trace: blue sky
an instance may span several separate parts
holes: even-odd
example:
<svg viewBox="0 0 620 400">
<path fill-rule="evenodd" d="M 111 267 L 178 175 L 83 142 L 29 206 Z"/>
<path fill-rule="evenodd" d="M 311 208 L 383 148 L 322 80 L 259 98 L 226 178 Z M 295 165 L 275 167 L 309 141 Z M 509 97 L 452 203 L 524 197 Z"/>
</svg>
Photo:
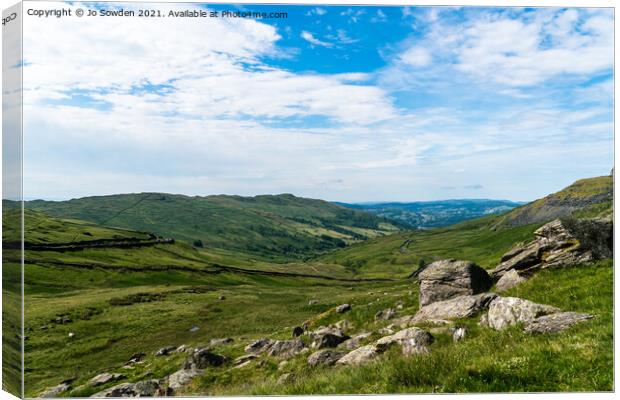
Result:
<svg viewBox="0 0 620 400">
<path fill-rule="evenodd" d="M 101 194 L 153 191 L 194 195 L 287 193 L 336 201 L 410 201 L 455 198 L 497 198 L 529 201 L 557 190 L 580 178 L 607 174 L 613 165 L 613 14 L 611 9 L 298 6 L 207 6 L 160 4 L 152 6 L 163 11 L 188 9 L 272 11 L 289 13 L 286 19 L 165 19 L 93 18 L 87 23 L 75 17 L 48 21 L 31 17 L 25 20 L 25 196 L 32 198 L 62 199 Z M 116 8 L 135 9 L 131 4 L 116 4 Z"/>
</svg>

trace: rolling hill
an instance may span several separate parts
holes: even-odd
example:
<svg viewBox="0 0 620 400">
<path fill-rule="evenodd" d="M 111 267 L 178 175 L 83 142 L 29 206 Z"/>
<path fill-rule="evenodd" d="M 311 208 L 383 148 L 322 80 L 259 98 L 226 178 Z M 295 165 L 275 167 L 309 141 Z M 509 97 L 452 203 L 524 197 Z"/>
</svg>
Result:
<svg viewBox="0 0 620 400">
<path fill-rule="evenodd" d="M 183 241 L 198 247 L 237 253 L 268 260 L 292 260 L 320 254 L 359 241 L 392 233 L 402 229 L 404 225 L 360 211 L 348 209 L 325 201 L 301 198 L 289 194 L 248 197 L 218 195 L 220 196 L 195 197 L 157 193 L 139 193 L 89 197 L 60 202 L 37 200 L 25 202 L 25 207 L 58 218 L 83 220 L 101 225 L 147 232 Z"/>
<path fill-rule="evenodd" d="M 504 200 L 474 199 L 460 199 L 458 200 L 450 200 L 415 202 L 391 202 L 369 203 L 356 203 L 352 204 L 342 203 L 337 204 L 354 209 L 366 211 L 393 221 L 404 223 L 416 229 L 423 229 L 448 226 L 467 220 L 489 215 L 504 213 L 523 204 L 516 202 Z"/>
</svg>

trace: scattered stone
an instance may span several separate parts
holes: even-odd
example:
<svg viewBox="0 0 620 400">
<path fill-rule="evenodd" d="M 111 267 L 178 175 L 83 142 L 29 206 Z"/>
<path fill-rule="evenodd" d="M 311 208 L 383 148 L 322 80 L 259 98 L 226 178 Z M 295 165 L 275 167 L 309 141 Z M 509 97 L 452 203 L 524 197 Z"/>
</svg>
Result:
<svg viewBox="0 0 620 400">
<path fill-rule="evenodd" d="M 485 270 L 472 262 L 449 259 L 434 262 L 426 267 L 419 275 L 420 287 L 420 304 L 422 307 L 435 302 L 447 300 L 464 295 L 473 295 L 484 292 L 492 286 L 493 282 L 491 278 Z"/>
<path fill-rule="evenodd" d="M 76 336 L 74 332 L 69 332 L 68 334 L 68 338 L 70 338 L 70 339 L 75 337 Z"/>
<path fill-rule="evenodd" d="M 292 383 L 295 379 L 295 375 L 291 373 L 287 373 L 280 376 L 277 381 L 278 384 L 287 384 Z"/>
<path fill-rule="evenodd" d="M 361 346 L 361 342 L 372 335 L 372 333 L 364 332 L 366 333 L 361 333 L 347 340 L 340 345 L 350 350 L 353 350 L 358 348 Z"/>
<path fill-rule="evenodd" d="M 325 349 L 316 352 L 309 356 L 307 360 L 308 365 L 313 366 L 323 365 L 324 366 L 329 366 L 333 365 L 347 353 L 338 351 L 333 350 Z"/>
<path fill-rule="evenodd" d="M 162 348 L 161 348 L 154 353 L 155 356 L 167 356 L 169 355 L 176 350 L 176 347 L 174 346 L 167 346 Z"/>
<path fill-rule="evenodd" d="M 453 340 L 455 343 L 464 339 L 467 333 L 467 328 L 463 327 L 453 327 L 455 328 L 451 328 Z"/>
<path fill-rule="evenodd" d="M 226 345 L 234 342 L 234 339 L 232 338 L 219 338 L 215 339 L 211 339 L 209 344 L 210 344 L 211 347 L 216 347 Z"/>
<path fill-rule="evenodd" d="M 338 313 L 343 313 L 351 310 L 352 308 L 350 304 L 344 304 L 337 306 L 335 310 Z"/>
<path fill-rule="evenodd" d="M 392 344 L 399 344 L 403 347 L 403 351 L 406 355 L 424 352 L 422 348 L 430 345 L 434 340 L 432 335 L 428 332 L 422 329 L 416 327 L 412 327 L 400 331 L 392 335 L 381 338 L 374 344 L 379 352 L 386 351 Z"/>
<path fill-rule="evenodd" d="M 308 304 L 309 306 L 310 304 L 310 306 L 319 304 L 319 302 L 320 301 L 316 300 L 312 299 L 314 300 L 310 300 Z"/>
<path fill-rule="evenodd" d="M 319 349 L 330 347 L 335 347 L 350 338 L 349 336 L 345 335 L 341 329 L 334 327 L 320 327 L 320 328 L 310 333 L 310 336 L 313 340 L 311 347 Z"/>
<path fill-rule="evenodd" d="M 258 356 L 251 354 L 247 355 L 241 356 L 233 360 L 233 365 L 237 366 L 240 365 L 247 363 L 257 358 L 258 358 Z"/>
<path fill-rule="evenodd" d="M 394 324 L 391 324 L 378 330 L 378 333 L 382 335 L 390 335 L 394 333 Z"/>
<path fill-rule="evenodd" d="M 261 339 L 256 340 L 244 348 L 245 352 L 248 353 L 258 354 L 264 352 L 273 344 L 273 340 L 265 338 L 261 338 Z"/>
<path fill-rule="evenodd" d="M 224 300 L 227 298 L 223 295 L 221 295 L 217 298 L 220 300 Z"/>
<path fill-rule="evenodd" d="M 304 334 L 304 329 L 303 328 L 298 326 L 293 329 L 292 336 L 294 337 L 298 337 Z"/>
<path fill-rule="evenodd" d="M 502 292 L 514 287 L 527 280 L 526 278 L 518 273 L 517 270 L 512 269 L 505 273 L 501 277 L 496 284 L 496 289 L 498 292 Z"/>
<path fill-rule="evenodd" d="M 530 333 L 555 333 L 563 331 L 580 322 L 586 321 L 593 318 L 593 316 L 589 314 L 572 312 L 561 312 L 539 317 L 525 324 L 524 331 Z"/>
<path fill-rule="evenodd" d="M 376 358 L 379 354 L 377 348 L 373 345 L 367 345 L 352 351 L 345 355 L 336 362 L 337 365 L 358 365 L 366 363 Z"/>
<path fill-rule="evenodd" d="M 41 398 L 51 398 L 58 397 L 58 395 L 70 389 L 71 385 L 68 383 L 62 383 L 54 387 L 46 389 L 41 393 L 40 393 L 38 397 Z"/>
<path fill-rule="evenodd" d="M 306 346 L 301 340 L 297 339 L 291 340 L 277 340 L 271 345 L 267 351 L 267 353 L 269 356 L 287 359 L 299 354 L 302 349 L 306 347 Z"/>
<path fill-rule="evenodd" d="M 96 387 L 97 386 L 103 385 L 108 383 L 120 380 L 125 378 L 125 376 L 121 374 L 117 373 L 103 373 L 96 376 L 89 381 L 90 386 Z"/>
<path fill-rule="evenodd" d="M 401 310 L 404 308 L 404 304 L 403 301 L 398 301 L 396 304 L 396 309 Z"/>
<path fill-rule="evenodd" d="M 222 365 L 228 360 L 224 356 L 214 353 L 209 349 L 198 348 L 189 356 L 185 363 L 184 368 L 187 369 L 204 369 L 210 367 L 217 367 Z"/>
<path fill-rule="evenodd" d="M 140 353 L 135 353 L 131 355 L 129 359 L 128 364 L 136 363 L 142 360 L 142 358 L 146 356 L 146 354 L 142 352 L 138 352 Z"/>
<path fill-rule="evenodd" d="M 416 323 L 434 320 L 456 319 L 472 317 L 488 307 L 489 303 L 498 296 L 494 293 L 481 293 L 483 294 L 461 296 L 448 300 L 432 303 L 421 308 L 415 315 L 411 322 Z"/>
<path fill-rule="evenodd" d="M 381 320 L 388 320 L 393 318 L 396 314 L 395 310 L 391 308 L 386 309 L 378 311 L 375 315 L 374 317 L 376 321 Z"/>
<path fill-rule="evenodd" d="M 189 330 L 189 332 L 195 332 L 199 330 L 200 328 L 197 326 L 196 325 L 192 326 Z"/>
<path fill-rule="evenodd" d="M 489 304 L 488 319 L 488 323 L 490 327 L 497 330 L 501 330 L 509 326 L 522 322 L 529 322 L 540 316 L 556 313 L 560 311 L 558 308 L 546 305 L 538 304 L 524 299 L 513 297 L 497 297 Z"/>
<path fill-rule="evenodd" d="M 54 319 L 53 322 L 55 322 L 57 324 L 68 324 L 72 322 L 72 319 L 67 315 L 62 315 L 64 316 L 59 316 Z"/>
<path fill-rule="evenodd" d="M 175 351 L 178 353 L 182 353 L 188 351 L 188 350 L 187 346 L 183 344 L 184 345 L 180 345 L 178 348 L 177 347 Z"/>
<path fill-rule="evenodd" d="M 176 372 L 175 372 L 168 377 L 168 385 L 171 389 L 175 390 L 179 389 L 191 381 L 195 377 L 199 375 L 199 371 L 195 370 L 187 369 L 182 369 Z"/>
</svg>

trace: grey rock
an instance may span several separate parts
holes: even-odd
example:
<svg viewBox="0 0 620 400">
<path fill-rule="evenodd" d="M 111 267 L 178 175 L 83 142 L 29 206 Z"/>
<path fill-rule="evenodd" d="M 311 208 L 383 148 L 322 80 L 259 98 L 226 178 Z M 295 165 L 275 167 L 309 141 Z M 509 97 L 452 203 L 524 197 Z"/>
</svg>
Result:
<svg viewBox="0 0 620 400">
<path fill-rule="evenodd" d="M 407 356 L 416 355 L 426 354 L 430 352 L 428 346 L 423 346 L 419 344 L 413 339 L 406 339 L 400 342 L 403 355 Z"/>
<path fill-rule="evenodd" d="M 345 335 L 341 329 L 331 326 L 329 327 L 322 327 L 310 333 L 310 337 L 312 338 L 312 342 L 311 347 L 320 349 L 325 348 L 338 346 L 341 343 L 349 339 L 349 336 Z"/>
<path fill-rule="evenodd" d="M 174 346 L 168 346 L 161 348 L 155 352 L 154 353 L 155 356 L 167 356 L 174 352 L 176 349 L 176 347 Z"/>
<path fill-rule="evenodd" d="M 593 316 L 589 314 L 572 312 L 561 312 L 539 317 L 525 324 L 524 331 L 530 333 L 555 333 L 563 331 L 578 323 L 586 321 L 593 318 Z"/>
<path fill-rule="evenodd" d="M 333 365 L 347 353 L 339 351 L 334 350 L 324 349 L 316 352 L 309 356 L 307 360 L 308 365 L 313 366 L 317 366 L 321 365 L 325 366 L 329 366 Z"/>
<path fill-rule="evenodd" d="M 372 333 L 366 332 L 357 335 L 345 341 L 341 344 L 341 346 L 347 349 L 352 350 L 356 349 L 360 347 L 363 340 L 364 340 L 372 335 Z"/>
<path fill-rule="evenodd" d="M 378 311 L 374 316 L 375 320 L 388 320 L 394 318 L 396 314 L 395 310 L 391 308 L 386 309 Z"/>
<path fill-rule="evenodd" d="M 294 337 L 298 337 L 304 334 L 304 329 L 303 328 L 298 326 L 293 329 L 292 336 Z"/>
<path fill-rule="evenodd" d="M 466 336 L 467 332 L 467 328 L 463 327 L 452 327 L 451 330 L 454 343 L 463 340 Z"/>
<path fill-rule="evenodd" d="M 144 381 L 136 383 L 123 383 L 92 395 L 91 397 L 95 397 L 99 398 L 106 397 L 152 397 L 155 395 L 160 393 L 160 389 L 162 389 L 158 380 L 153 379 L 153 380 Z"/>
<path fill-rule="evenodd" d="M 217 367 L 222 365 L 228 360 L 224 356 L 214 353 L 209 349 L 200 348 L 195 350 L 188 358 L 185 363 L 184 368 L 187 369 L 204 369 L 210 367 Z"/>
<path fill-rule="evenodd" d="M 501 276 L 501 277 L 496 284 L 496 291 L 502 292 L 514 287 L 527 280 L 528 279 L 521 275 L 515 269 L 511 269 Z"/>
<path fill-rule="evenodd" d="M 291 340 L 277 340 L 271 345 L 267 351 L 267 355 L 280 358 L 290 358 L 300 353 L 306 346 L 301 340 L 297 339 Z"/>
<path fill-rule="evenodd" d="M 491 278 L 485 270 L 472 262 L 449 259 L 434 262 L 426 267 L 419 275 L 420 287 L 420 304 L 422 307 L 435 302 L 447 300 L 456 297 L 464 295 L 472 295 L 484 292 L 492 286 L 493 282 Z"/>
<path fill-rule="evenodd" d="M 253 354 L 248 354 L 250 355 L 246 355 L 238 357 L 233 360 L 233 365 L 237 366 L 243 364 L 244 364 L 257 358 L 259 357 Z"/>
<path fill-rule="evenodd" d="M 280 376 L 277 381 L 278 384 L 289 384 L 295 381 L 295 375 L 292 373 L 287 373 Z"/>
<path fill-rule="evenodd" d="M 337 306 L 335 310 L 338 313 L 343 313 L 351 310 L 352 308 L 350 304 L 344 304 Z"/>
<path fill-rule="evenodd" d="M 336 362 L 336 365 L 359 365 L 364 364 L 373 360 L 380 354 L 376 347 L 373 345 L 367 345 L 352 351 L 345 355 Z"/>
<path fill-rule="evenodd" d="M 125 378 L 125 376 L 119 373 L 103 373 L 96 376 L 89 381 L 90 386 L 96 387 L 97 386 L 103 385 L 108 383 L 120 380 Z"/>
<path fill-rule="evenodd" d="M 265 338 L 261 338 L 256 340 L 244 348 L 245 352 L 248 353 L 258 354 L 267 351 L 272 344 L 273 344 L 273 340 Z"/>
<path fill-rule="evenodd" d="M 488 311 L 488 323 L 490 327 L 496 330 L 501 330 L 509 326 L 519 323 L 529 322 L 540 316 L 556 313 L 560 311 L 558 308 L 547 305 L 538 304 L 524 299 L 513 297 L 497 297 L 490 303 Z"/>
<path fill-rule="evenodd" d="M 375 342 L 375 346 L 379 352 L 386 351 L 391 345 L 396 344 L 408 347 L 409 355 L 414 347 L 420 348 L 429 346 L 434 340 L 432 335 L 428 332 L 420 328 L 412 327 L 400 331 L 392 335 L 381 338 Z"/>
<path fill-rule="evenodd" d="M 218 338 L 214 339 L 211 339 L 209 343 L 211 347 L 216 347 L 225 345 L 230 344 L 234 342 L 234 339 L 232 338 Z"/>
<path fill-rule="evenodd" d="M 486 309 L 491 301 L 498 296 L 494 293 L 481 293 L 483 294 L 461 296 L 448 300 L 432 303 L 421 308 L 415 315 L 412 322 L 417 323 L 433 320 L 447 320 L 472 317 Z"/>
<path fill-rule="evenodd" d="M 310 300 L 308 304 L 309 306 L 310 304 L 310 306 L 319 304 L 319 301 L 314 299 L 312 300 Z"/>
<path fill-rule="evenodd" d="M 177 390 L 189 383 L 192 379 L 199 375 L 200 371 L 189 369 L 182 369 L 172 374 L 168 377 L 168 385 L 172 390 Z"/>
<path fill-rule="evenodd" d="M 51 398 L 58 397 L 58 395 L 70 389 L 71 385 L 68 383 L 62 383 L 54 387 L 45 389 L 46 390 L 41 393 L 40 393 L 38 397 L 41 398 Z"/>
</svg>

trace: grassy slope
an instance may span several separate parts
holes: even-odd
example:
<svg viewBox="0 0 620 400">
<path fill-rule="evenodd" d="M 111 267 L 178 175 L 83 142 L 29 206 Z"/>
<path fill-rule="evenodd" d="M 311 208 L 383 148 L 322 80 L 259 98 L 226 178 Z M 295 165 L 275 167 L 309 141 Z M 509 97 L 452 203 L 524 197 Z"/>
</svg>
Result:
<svg viewBox="0 0 620 400">
<path fill-rule="evenodd" d="M 73 218 L 93 222 L 97 224 L 150 232 L 192 243 L 200 239 L 208 249 L 241 253 L 264 259 L 291 260 L 322 253 L 359 240 L 387 234 L 399 230 L 396 226 L 370 214 L 347 209 L 321 200 L 304 199 L 289 195 L 245 197 L 235 196 L 219 196 L 197 197 L 152 193 L 90 197 L 62 202 L 34 201 L 26 202 L 26 208 L 42 211 L 50 215 L 62 218 Z"/>
<path fill-rule="evenodd" d="M 603 176 L 579 180 L 560 191 L 508 212 L 499 222 L 498 226 L 516 226 L 549 221 L 556 218 L 570 215 L 574 213 L 578 216 L 585 217 L 600 217 L 611 216 L 613 212 L 613 176 Z"/>
</svg>

